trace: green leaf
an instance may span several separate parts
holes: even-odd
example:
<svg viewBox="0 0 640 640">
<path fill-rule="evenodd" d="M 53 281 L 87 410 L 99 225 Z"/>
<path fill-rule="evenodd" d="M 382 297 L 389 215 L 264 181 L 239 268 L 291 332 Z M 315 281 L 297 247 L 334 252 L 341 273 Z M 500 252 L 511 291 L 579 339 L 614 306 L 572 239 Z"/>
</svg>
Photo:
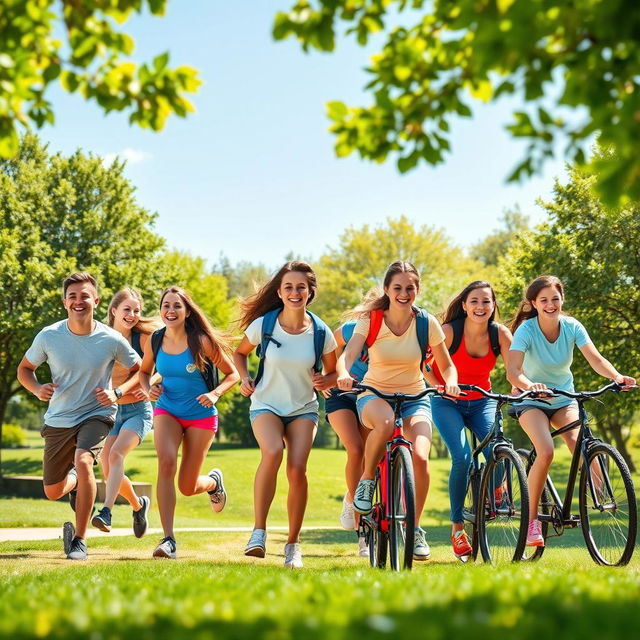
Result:
<svg viewBox="0 0 640 640">
<path fill-rule="evenodd" d="M 167 66 L 169 61 L 169 51 L 164 53 L 157 56 L 153 59 L 153 66 L 156 72 L 160 72 L 164 70 Z"/>
<path fill-rule="evenodd" d="M 327 104 L 327 116 L 332 120 L 338 122 L 343 120 L 348 113 L 348 109 L 346 105 L 342 102 L 338 101 L 333 101 L 328 103 Z"/>
<path fill-rule="evenodd" d="M 18 152 L 19 144 L 19 137 L 14 125 L 9 125 L 10 129 L 7 129 L 3 126 L 0 130 L 0 157 L 11 158 Z"/>
</svg>

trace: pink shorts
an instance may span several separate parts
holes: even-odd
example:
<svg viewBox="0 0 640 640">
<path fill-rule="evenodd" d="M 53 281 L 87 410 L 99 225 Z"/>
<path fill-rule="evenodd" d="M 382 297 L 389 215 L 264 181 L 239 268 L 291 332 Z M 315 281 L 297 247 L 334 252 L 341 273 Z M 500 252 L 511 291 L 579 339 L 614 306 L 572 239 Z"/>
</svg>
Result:
<svg viewBox="0 0 640 640">
<path fill-rule="evenodd" d="M 218 425 L 218 414 L 203 418 L 193 420 L 181 419 L 177 417 L 165 410 L 160 408 L 154 408 L 154 416 L 161 415 L 167 415 L 176 420 L 183 429 L 190 428 L 195 428 L 213 431 L 214 435 L 217 431 Z"/>
</svg>

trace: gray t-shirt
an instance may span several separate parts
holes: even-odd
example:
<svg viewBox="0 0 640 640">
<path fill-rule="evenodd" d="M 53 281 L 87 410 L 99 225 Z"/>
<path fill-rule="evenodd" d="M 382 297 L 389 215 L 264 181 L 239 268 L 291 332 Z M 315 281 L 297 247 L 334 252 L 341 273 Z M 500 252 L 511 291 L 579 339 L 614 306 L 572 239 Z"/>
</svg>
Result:
<svg viewBox="0 0 640 640">
<path fill-rule="evenodd" d="M 128 369 L 139 362 L 140 358 L 121 334 L 108 326 L 96 321 L 94 330 L 88 335 L 76 335 L 69 330 L 67 321 L 63 320 L 46 327 L 37 334 L 25 357 L 32 365 L 39 366 L 47 361 L 51 371 L 52 381 L 59 386 L 55 390 L 44 417 L 45 424 L 54 427 L 72 427 L 89 418 L 98 416 L 114 419 L 117 411 L 117 405 L 103 406 L 97 400 L 95 392 L 96 387 L 110 388 L 112 371 L 115 360 Z"/>
</svg>

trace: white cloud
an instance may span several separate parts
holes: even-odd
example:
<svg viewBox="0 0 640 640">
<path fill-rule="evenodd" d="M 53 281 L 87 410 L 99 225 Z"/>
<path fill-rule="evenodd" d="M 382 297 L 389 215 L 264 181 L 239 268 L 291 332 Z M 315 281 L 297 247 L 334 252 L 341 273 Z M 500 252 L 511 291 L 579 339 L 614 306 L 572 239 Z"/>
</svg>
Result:
<svg viewBox="0 0 640 640">
<path fill-rule="evenodd" d="M 103 156 L 102 161 L 104 166 L 108 167 L 118 158 L 126 161 L 128 165 L 138 164 L 150 160 L 153 156 L 152 154 L 144 151 L 130 148 L 127 148 L 121 151 L 113 153 L 109 153 Z"/>
</svg>

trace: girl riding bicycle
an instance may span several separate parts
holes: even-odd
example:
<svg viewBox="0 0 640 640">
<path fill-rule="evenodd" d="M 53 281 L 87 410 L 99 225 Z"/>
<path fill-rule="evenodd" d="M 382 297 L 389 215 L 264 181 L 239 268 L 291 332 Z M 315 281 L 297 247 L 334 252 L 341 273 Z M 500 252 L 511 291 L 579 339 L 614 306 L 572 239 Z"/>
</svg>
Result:
<svg viewBox="0 0 640 640">
<path fill-rule="evenodd" d="M 338 361 L 338 388 L 349 391 L 354 383 L 349 371 L 360 355 L 369 333 L 372 312 L 383 310 L 383 320 L 375 340 L 369 347 L 369 368 L 362 382 L 386 393 L 417 394 L 425 388 L 423 373 L 422 352 L 416 329 L 416 312 L 413 306 L 420 289 L 420 275 L 410 262 L 398 261 L 389 265 L 383 281 L 383 293 L 372 291 L 351 314 L 357 321 L 353 336 Z M 363 472 L 354 497 L 354 509 L 362 514 L 371 512 L 375 470 L 394 428 L 394 414 L 390 403 L 370 393 L 362 393 L 356 401 L 360 421 L 371 431 L 366 441 Z M 428 456 L 432 440 L 431 411 L 428 398 L 403 404 L 402 413 L 406 437 L 413 442 L 413 461 L 416 486 L 416 516 L 414 542 L 414 556 L 418 561 L 430 558 L 430 549 L 419 523 L 429 487 Z M 442 372 L 447 395 L 458 396 L 457 374 L 444 343 L 444 334 L 436 319 L 429 314 L 429 345 Z"/>
<path fill-rule="evenodd" d="M 512 339 L 511 333 L 505 326 L 494 322 L 496 311 L 496 298 L 492 286 L 486 281 L 474 281 L 468 285 L 452 300 L 444 314 L 443 325 L 446 346 L 457 370 L 459 383 L 476 385 L 491 392 L 490 374 L 494 370 L 498 353 L 506 363 Z M 485 397 L 476 391 L 469 391 L 466 396 L 453 401 L 443 397 L 432 397 L 431 404 L 434 423 L 450 453 L 452 464 L 449 479 L 452 531 L 451 538 L 454 555 L 461 560 L 472 555 L 472 547 L 464 530 L 463 507 L 468 472 L 471 462 L 471 451 L 466 435 L 465 426 L 472 430 L 480 443 L 486 437 L 494 421 L 496 401 Z M 436 362 L 432 370 L 439 384 L 444 384 L 444 379 Z"/>
<path fill-rule="evenodd" d="M 573 350 L 576 345 L 595 372 L 626 386 L 635 385 L 635 379 L 619 373 L 612 364 L 599 353 L 582 324 L 575 319 L 563 313 L 564 289 L 560 280 L 554 276 L 545 275 L 537 278 L 529 285 L 511 327 L 514 335 L 508 359 L 507 378 L 514 387 L 524 390 L 544 391 L 551 387 L 574 392 L 572 370 Z M 527 546 L 544 546 L 541 524 L 537 518 L 538 506 L 545 482 L 554 454 L 553 442 L 549 430 L 550 423 L 557 429 L 579 419 L 577 401 L 561 396 L 546 398 L 545 403 L 529 399 L 510 409 L 509 414 L 517 418 L 536 449 L 536 457 L 528 476 L 530 508 Z M 574 450 L 578 431 L 572 430 L 561 435 L 571 452 Z"/>
</svg>

